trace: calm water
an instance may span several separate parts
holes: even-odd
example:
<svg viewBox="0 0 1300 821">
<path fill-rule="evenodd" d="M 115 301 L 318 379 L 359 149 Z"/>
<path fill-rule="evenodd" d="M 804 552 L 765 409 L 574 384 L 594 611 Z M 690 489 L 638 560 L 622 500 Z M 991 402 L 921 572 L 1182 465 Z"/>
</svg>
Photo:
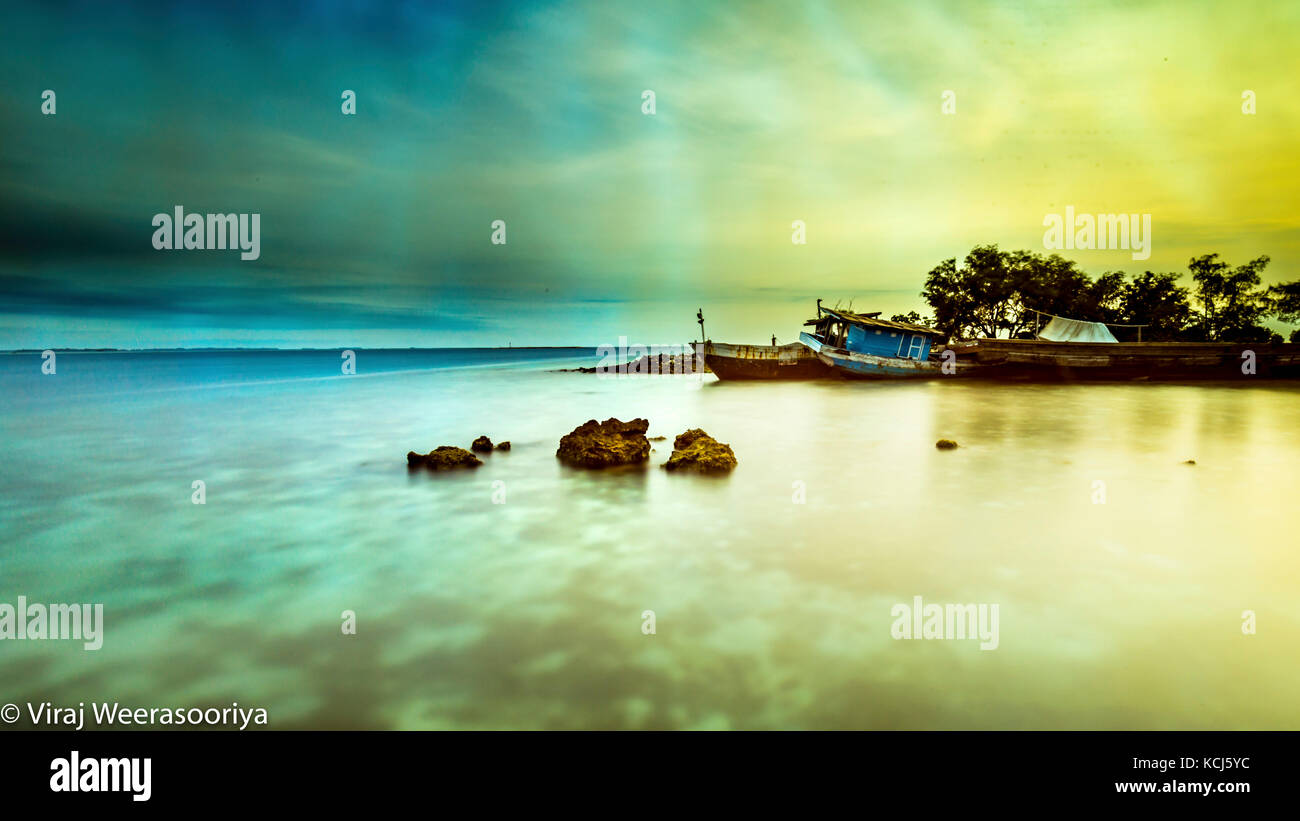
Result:
<svg viewBox="0 0 1300 821">
<path fill-rule="evenodd" d="M 61 354 L 56 376 L 41 376 L 38 355 L 1 356 L 0 601 L 104 602 L 106 637 L 97 653 L 72 642 L 0 641 L 0 702 L 114 700 L 141 706 L 265 706 L 273 727 L 464 728 L 1300 728 L 1300 537 L 1294 508 L 1300 486 L 1300 387 L 1290 386 L 719 383 L 709 378 L 608 379 L 550 370 L 595 362 L 572 351 L 358 352 L 357 376 L 339 375 L 339 352 Z M 591 474 L 562 467 L 553 456 L 558 438 L 585 419 L 646 417 L 660 436 L 649 468 Z M 999 649 L 984 652 L 973 642 L 893 640 L 891 608 L 920 594 L 926 602 L 999 604 Z M 664 473 L 673 435 L 696 426 L 733 445 L 741 466 L 722 480 Z M 403 455 L 483 435 L 514 443 L 473 473 L 408 476 Z M 341 635 L 341 611 L 356 611 L 357 636 Z M 1242 611 L 1256 611 L 1257 635 L 1242 635 Z M 206 482 L 206 505 L 191 504 L 192 481 Z M 655 611 L 657 633 L 642 634 L 642 611 Z M 936 451 L 940 436 L 961 442 L 958 451 Z"/>
</svg>

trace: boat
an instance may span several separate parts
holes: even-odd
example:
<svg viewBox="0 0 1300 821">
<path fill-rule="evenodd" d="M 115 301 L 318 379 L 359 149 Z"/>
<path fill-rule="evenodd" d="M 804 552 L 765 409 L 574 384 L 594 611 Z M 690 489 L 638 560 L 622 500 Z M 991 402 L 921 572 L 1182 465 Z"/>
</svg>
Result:
<svg viewBox="0 0 1300 821">
<path fill-rule="evenodd" d="M 816 318 L 807 321 L 804 325 L 813 327 L 813 332 L 802 332 L 799 341 L 839 375 L 854 378 L 888 379 L 929 378 L 967 373 L 973 367 L 968 363 L 959 363 L 951 356 L 942 360 L 930 358 L 942 333 L 937 330 L 912 323 L 879 319 L 879 312 L 860 314 L 837 308 L 824 308 L 818 299 Z"/>
<path fill-rule="evenodd" d="M 1256 378 L 1300 378 L 1300 345 L 1284 343 L 1119 342 L 1110 343 L 1055 341 L 1042 339 L 977 339 L 954 341 L 947 346 L 956 356 L 959 363 L 970 363 L 980 377 L 1015 380 L 1141 380 L 1164 381 L 1236 380 Z"/>
<path fill-rule="evenodd" d="M 742 345 L 706 341 L 699 344 L 704 361 L 720 380 L 793 379 L 815 379 L 832 375 L 833 371 L 803 344 L 796 342 L 783 345 Z"/>
<path fill-rule="evenodd" d="M 1051 320 L 1030 339 L 982 339 L 954 341 L 947 346 L 960 361 L 971 363 L 981 376 L 1000 379 L 1129 380 L 1187 381 L 1256 378 L 1300 378 L 1300 346 L 1286 343 L 1246 342 L 1141 342 L 1141 326 L 1112 326 L 1138 328 L 1138 342 L 1118 342 L 1107 323 L 1078 320 L 1035 311 Z"/>
</svg>

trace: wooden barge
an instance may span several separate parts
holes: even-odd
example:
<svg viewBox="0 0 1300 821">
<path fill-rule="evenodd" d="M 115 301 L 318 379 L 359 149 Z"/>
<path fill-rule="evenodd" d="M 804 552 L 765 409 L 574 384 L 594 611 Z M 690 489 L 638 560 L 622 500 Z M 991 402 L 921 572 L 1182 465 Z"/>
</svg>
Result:
<svg viewBox="0 0 1300 821">
<path fill-rule="evenodd" d="M 972 376 L 999 379 L 1030 380 L 1153 380 L 1176 381 L 1234 380 L 1258 378 L 1300 378 L 1300 345 L 1267 343 L 1138 342 L 1134 343 L 1070 342 L 1011 339 L 954 340 L 946 347 L 957 355 L 958 361 L 972 363 Z"/>
</svg>

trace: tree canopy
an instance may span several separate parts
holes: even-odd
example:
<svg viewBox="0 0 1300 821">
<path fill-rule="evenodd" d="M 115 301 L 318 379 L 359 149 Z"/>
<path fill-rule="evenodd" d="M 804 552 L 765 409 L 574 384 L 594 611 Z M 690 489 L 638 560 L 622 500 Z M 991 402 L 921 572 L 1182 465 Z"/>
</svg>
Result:
<svg viewBox="0 0 1300 821">
<path fill-rule="evenodd" d="M 933 310 L 933 326 L 950 337 L 1032 337 L 1041 320 L 1034 312 L 1117 325 L 1143 325 L 1143 341 L 1179 340 L 1265 341 L 1278 336 L 1260 323 L 1269 315 L 1289 324 L 1300 322 L 1300 281 L 1262 288 L 1260 274 L 1270 261 L 1265 255 L 1235 268 L 1212 253 L 1190 260 L 1191 289 L 1180 284 L 1181 274 L 1146 271 L 1130 278 L 1120 271 L 1105 272 L 1094 278 L 1078 268 L 1077 264 L 1056 254 L 1044 255 L 1025 250 L 1002 251 L 995 245 L 974 246 L 959 268 L 955 257 L 942 261 L 927 274 L 921 294 Z M 1136 328 L 1114 328 L 1120 339 L 1136 339 Z M 913 312 L 895 318 L 929 321 Z"/>
</svg>

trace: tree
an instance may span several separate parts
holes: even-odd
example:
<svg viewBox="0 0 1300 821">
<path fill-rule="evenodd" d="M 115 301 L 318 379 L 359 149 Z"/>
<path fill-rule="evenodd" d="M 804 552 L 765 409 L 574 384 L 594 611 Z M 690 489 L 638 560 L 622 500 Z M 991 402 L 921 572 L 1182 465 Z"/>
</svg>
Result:
<svg viewBox="0 0 1300 821">
<path fill-rule="evenodd" d="M 1046 318 L 1035 315 L 1032 311 L 1053 314 L 1073 316 L 1073 301 L 1078 291 L 1090 282 L 1086 274 L 1079 270 L 1074 262 L 1055 255 L 1042 257 L 1027 251 L 1015 252 L 1014 266 L 1017 270 L 1022 304 L 1029 309 L 1024 328 L 1018 330 L 1019 335 L 1030 335 Z"/>
<path fill-rule="evenodd" d="M 967 278 L 956 270 L 956 258 L 950 258 L 942 261 L 928 273 L 921 293 L 933 310 L 936 329 L 949 337 L 962 337 L 970 335 L 975 323 L 973 297 L 967 286 Z"/>
<path fill-rule="evenodd" d="M 920 315 L 915 311 L 910 311 L 905 314 L 895 314 L 891 316 L 891 321 L 898 322 L 903 322 L 926 327 L 935 327 L 934 321 L 928 317 Z"/>
<path fill-rule="evenodd" d="M 1093 321 L 1115 321 L 1119 315 L 1123 284 L 1122 272 L 1109 272 L 1094 280 L 1078 268 L 1075 262 L 1054 254 L 1046 257 L 1025 250 L 1001 251 L 994 245 L 974 246 L 959 271 L 955 259 L 945 260 L 928 274 L 922 295 L 933 308 L 937 328 L 951 336 L 1030 337 L 1042 320 L 1034 312 L 1052 314 Z"/>
<path fill-rule="evenodd" d="M 1269 256 L 1262 256 L 1234 269 L 1216 253 L 1193 258 L 1188 265 L 1196 285 L 1195 295 L 1200 307 L 1198 322 L 1205 339 L 1219 341 L 1252 341 L 1269 339 L 1271 332 L 1259 324 L 1272 305 L 1267 291 L 1260 289 L 1260 273 L 1269 262 Z"/>
<path fill-rule="evenodd" d="M 1108 271 L 1094 278 L 1060 255 L 1043 256 L 1026 250 L 1004 251 L 993 244 L 972 247 L 959 269 L 955 257 L 943 261 L 928 273 L 921 294 L 934 311 L 934 327 L 951 337 L 1031 337 L 1041 321 L 1034 312 L 1116 325 L 1144 325 L 1142 339 L 1156 341 L 1194 338 L 1227 341 L 1263 341 L 1273 334 L 1259 322 L 1270 313 L 1289 323 L 1300 323 L 1300 281 L 1262 288 L 1260 274 L 1270 261 L 1266 255 L 1234 268 L 1214 253 L 1193 258 L 1189 264 L 1195 293 L 1179 284 L 1180 274 L 1147 271 L 1127 281 L 1122 271 Z M 894 317 L 907 322 L 915 313 Z"/>
<path fill-rule="evenodd" d="M 1126 285 L 1124 272 L 1112 271 L 1101 274 L 1084 293 L 1091 309 L 1088 313 L 1093 317 L 1092 321 L 1115 323 L 1122 322 L 1125 318 L 1122 310 L 1124 293 Z"/>
<path fill-rule="evenodd" d="M 1284 283 L 1272 286 L 1267 290 L 1270 301 L 1270 311 L 1280 321 L 1289 324 L 1295 324 L 1300 323 L 1300 280 Z M 1296 334 L 1300 333 L 1300 329 L 1293 331 L 1291 341 L 1297 341 Z"/>
<path fill-rule="evenodd" d="M 996 245 L 975 246 L 964 260 L 962 275 L 966 278 L 968 290 L 973 298 L 974 329 L 988 337 L 997 337 L 1004 329 L 1009 337 L 1022 330 L 1024 309 L 1022 287 L 1026 273 L 1026 256 L 1033 256 L 1027 252 L 1001 252 Z"/>
<path fill-rule="evenodd" d="M 1119 300 L 1121 321 L 1125 324 L 1141 324 L 1149 326 L 1142 329 L 1142 339 L 1150 341 L 1173 341 L 1182 337 L 1193 316 L 1187 289 L 1178 285 L 1179 275 L 1175 273 L 1156 273 L 1146 271 L 1124 284 Z"/>
</svg>

